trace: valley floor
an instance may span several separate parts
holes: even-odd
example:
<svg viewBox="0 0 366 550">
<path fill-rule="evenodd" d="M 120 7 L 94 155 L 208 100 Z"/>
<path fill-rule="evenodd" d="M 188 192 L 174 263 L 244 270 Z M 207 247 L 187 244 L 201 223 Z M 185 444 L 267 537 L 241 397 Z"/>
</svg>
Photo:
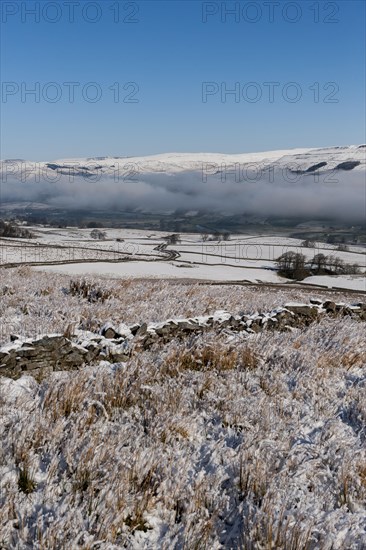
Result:
<svg viewBox="0 0 366 550">
<path fill-rule="evenodd" d="M 37 226 L 29 228 L 36 237 L 32 239 L 11 239 L 0 238 L 0 266 L 11 268 L 26 265 L 32 266 L 35 270 L 79 276 L 91 274 L 102 277 L 125 279 L 184 279 L 214 281 L 238 281 L 257 284 L 283 284 L 292 282 L 278 275 L 276 259 L 286 252 L 302 253 L 309 261 L 318 253 L 338 258 L 347 264 L 357 264 L 361 270 L 358 275 L 327 276 L 319 275 L 307 278 L 299 284 L 339 289 L 347 289 L 366 292 L 366 248 L 360 245 L 348 246 L 346 250 L 338 250 L 337 246 L 316 241 L 312 247 L 305 247 L 300 239 L 291 238 L 283 236 L 257 235 L 232 235 L 228 241 L 204 240 L 201 234 L 182 234 L 180 241 L 166 246 L 167 239 L 170 235 L 165 232 L 152 232 L 140 230 L 118 229 L 107 229 L 104 240 L 98 240 L 91 238 L 89 229 L 78 229 L 74 228 L 58 229 Z"/>
</svg>

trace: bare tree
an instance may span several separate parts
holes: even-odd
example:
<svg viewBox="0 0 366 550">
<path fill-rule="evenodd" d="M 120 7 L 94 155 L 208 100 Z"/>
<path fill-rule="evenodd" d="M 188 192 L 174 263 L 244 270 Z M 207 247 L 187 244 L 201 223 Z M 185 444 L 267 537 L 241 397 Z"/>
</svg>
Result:
<svg viewBox="0 0 366 550">
<path fill-rule="evenodd" d="M 311 270 L 317 274 L 320 274 L 325 272 L 326 271 L 327 263 L 327 258 L 324 254 L 320 253 L 314 256 L 311 262 Z"/>
<path fill-rule="evenodd" d="M 171 245 L 175 245 L 181 242 L 181 238 L 179 234 L 178 233 L 175 233 L 171 234 L 166 237 L 167 243 Z"/>
</svg>

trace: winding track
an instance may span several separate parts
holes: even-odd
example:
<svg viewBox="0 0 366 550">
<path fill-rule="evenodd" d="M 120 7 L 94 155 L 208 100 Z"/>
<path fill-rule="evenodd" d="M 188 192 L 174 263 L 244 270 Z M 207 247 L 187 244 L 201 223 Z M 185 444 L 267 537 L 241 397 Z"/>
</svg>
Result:
<svg viewBox="0 0 366 550">
<path fill-rule="evenodd" d="M 204 262 L 193 262 L 177 259 L 181 257 L 181 253 L 173 249 L 168 249 L 166 243 L 162 243 L 153 249 L 160 254 L 146 254 L 92 247 L 72 246 L 73 250 L 90 251 L 94 251 L 100 253 L 108 253 L 120 256 L 120 258 L 102 258 L 93 258 L 87 259 L 83 258 L 48 261 L 43 261 L 13 262 L 0 264 L 0 268 L 15 268 L 23 266 L 37 267 L 59 265 L 90 263 L 119 263 L 135 261 L 158 262 L 163 262 L 176 261 L 181 264 L 194 265 L 209 265 Z M 233 285 L 263 287 L 277 289 L 286 289 L 295 288 L 311 292 L 315 290 L 327 293 L 331 293 L 337 291 L 354 294 L 366 294 L 366 290 L 355 290 L 338 287 L 328 288 L 320 285 L 295 283 L 293 282 L 283 283 L 254 282 L 245 280 L 229 281 L 217 281 L 197 279 L 186 279 L 190 284 L 211 285 L 219 286 L 222 285 Z M 15 248 L 23 248 L 25 244 L 26 247 L 38 249 L 42 248 L 47 249 L 69 250 L 70 247 L 55 244 L 27 243 L 19 239 L 3 240 L 14 246 L 15 242 Z M 231 264 L 225 262 L 225 266 L 244 270 L 243 266 Z M 205 253 L 205 255 L 212 257 L 223 258 L 220 254 Z M 222 266 L 222 262 L 209 264 L 211 267 Z M 245 266 L 245 269 L 258 269 L 258 266 Z M 202 252 L 189 251 L 190 254 L 202 255 Z M 353 252 L 356 254 L 361 254 L 365 257 L 365 252 Z M 265 261 L 274 261 L 268 258 L 261 258 Z M 242 260 L 252 260 L 252 258 L 244 258 L 243 256 Z M 0 249 L 6 245 L 0 244 Z M 185 280 L 179 279 L 179 283 Z M 249 236 L 248 240 L 254 238 Z M 164 280 L 172 281 L 169 278 Z M 366 266 L 359 266 L 365 268 Z"/>
</svg>

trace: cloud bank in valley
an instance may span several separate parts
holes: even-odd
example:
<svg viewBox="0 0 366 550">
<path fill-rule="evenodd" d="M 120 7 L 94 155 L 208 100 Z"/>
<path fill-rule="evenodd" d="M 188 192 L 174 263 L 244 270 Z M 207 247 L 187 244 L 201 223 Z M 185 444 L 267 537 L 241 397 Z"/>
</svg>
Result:
<svg viewBox="0 0 366 550">
<path fill-rule="evenodd" d="M 320 173 L 300 173 L 292 168 L 284 172 L 283 167 L 267 167 L 262 171 L 247 169 L 243 178 L 232 169 L 218 170 L 192 170 L 188 171 L 131 173 L 125 177 L 116 177 L 112 174 L 87 168 L 83 173 L 75 171 L 72 176 L 48 169 L 41 175 L 30 172 L 21 179 L 17 173 L 8 170 L 4 178 L 4 168 L 1 186 L 1 202 L 43 203 L 52 208 L 74 210 L 136 210 L 154 212 L 193 210 L 230 214 L 244 214 L 265 217 L 287 217 L 314 219 L 330 219 L 364 224 L 366 212 L 366 170 L 324 170 Z"/>
</svg>

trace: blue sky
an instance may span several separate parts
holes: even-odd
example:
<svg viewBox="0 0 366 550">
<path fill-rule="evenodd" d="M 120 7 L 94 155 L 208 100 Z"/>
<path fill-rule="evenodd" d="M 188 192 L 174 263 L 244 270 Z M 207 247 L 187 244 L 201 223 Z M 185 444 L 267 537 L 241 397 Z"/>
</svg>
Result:
<svg viewBox="0 0 366 550">
<path fill-rule="evenodd" d="M 310 0 L 298 2 L 276 1 L 270 10 L 268 2 L 143 1 L 55 2 L 26 0 L 17 2 L 2 2 L 1 76 L 2 80 L 1 111 L 1 158 L 24 158 L 34 160 L 46 160 L 69 157 L 107 155 L 144 155 L 165 152 L 243 152 L 362 143 L 365 138 L 365 1 L 314 2 Z M 74 101 L 70 102 L 70 82 L 74 82 Z M 39 10 L 39 20 L 25 10 Z M 269 91 L 269 82 L 275 83 L 271 102 Z M 25 92 L 36 88 L 36 96 Z M 212 90 L 211 95 L 203 95 L 204 90 Z M 236 94 L 224 94 L 236 88 Z M 236 9 L 235 16 L 226 11 Z M 71 22 L 71 8 L 75 18 Z"/>
</svg>

